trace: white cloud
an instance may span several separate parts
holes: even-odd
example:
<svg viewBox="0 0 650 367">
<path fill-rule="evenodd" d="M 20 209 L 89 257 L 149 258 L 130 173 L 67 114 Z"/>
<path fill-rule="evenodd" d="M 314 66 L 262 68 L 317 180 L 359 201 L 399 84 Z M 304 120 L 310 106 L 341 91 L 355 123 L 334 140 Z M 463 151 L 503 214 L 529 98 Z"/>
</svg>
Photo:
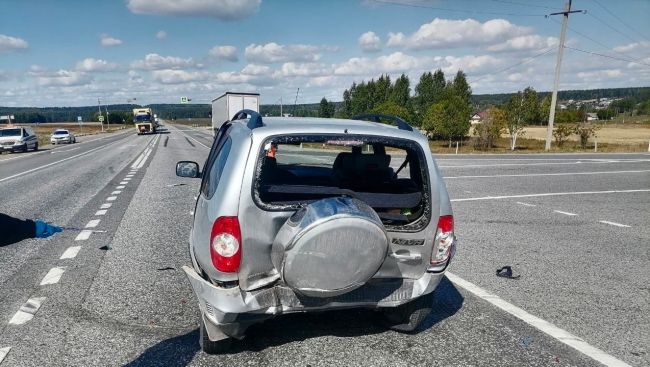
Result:
<svg viewBox="0 0 650 367">
<path fill-rule="evenodd" d="M 454 75 L 458 70 L 462 70 L 467 73 L 481 73 L 493 71 L 504 64 L 504 60 L 490 55 L 466 55 L 461 57 L 449 56 L 442 58 L 442 70 L 447 74 Z"/>
<path fill-rule="evenodd" d="M 237 62 L 238 60 L 237 52 L 237 48 L 233 46 L 227 45 L 221 46 L 215 46 L 208 51 L 209 55 L 217 59 L 221 60 L 225 60 L 233 62 Z"/>
<path fill-rule="evenodd" d="M 187 83 L 192 81 L 196 81 L 206 77 L 206 73 L 195 71 L 175 70 L 169 69 L 165 69 L 163 70 L 156 70 L 152 71 L 152 75 L 153 79 L 163 84 L 176 84 Z"/>
<path fill-rule="evenodd" d="M 163 30 L 161 30 L 156 33 L 156 38 L 160 40 L 165 39 L 167 36 L 167 32 Z"/>
<path fill-rule="evenodd" d="M 171 15 L 172 16 L 202 16 L 213 17 L 222 20 L 233 20 L 242 19 L 248 17 L 258 10 L 261 0 L 126 0 L 127 6 L 131 12 L 138 14 Z"/>
<path fill-rule="evenodd" d="M 369 31 L 364 33 L 360 36 L 358 40 L 358 44 L 364 52 L 376 52 L 381 50 L 381 40 L 373 31 Z"/>
<path fill-rule="evenodd" d="M 619 77 L 623 75 L 622 71 L 619 69 L 606 69 L 602 70 L 587 72 L 581 72 L 577 73 L 577 77 L 584 79 L 594 79 L 598 80 L 606 78 L 614 78 Z"/>
<path fill-rule="evenodd" d="M 117 64 L 105 61 L 105 60 L 91 58 L 87 58 L 82 60 L 77 63 L 75 68 L 77 71 L 94 72 L 102 72 L 111 71 L 115 70 L 118 66 Z"/>
<path fill-rule="evenodd" d="M 352 58 L 336 66 L 334 72 L 337 75 L 373 75 L 379 73 L 385 73 L 406 72 L 410 70 L 422 68 L 423 64 L 429 60 L 423 56 L 419 58 L 399 52 L 396 52 L 389 55 L 385 55 L 374 59 L 366 58 Z"/>
<path fill-rule="evenodd" d="M 245 75 L 270 75 L 271 73 L 271 69 L 269 66 L 252 64 L 248 64 L 242 69 L 241 73 Z"/>
<path fill-rule="evenodd" d="M 473 19 L 455 20 L 435 18 L 432 22 L 422 25 L 416 32 L 409 36 L 402 33 L 389 33 L 387 45 L 394 47 L 403 47 L 407 49 L 426 49 L 448 47 L 463 47 L 479 45 L 485 45 L 532 33 L 532 29 L 515 25 L 504 19 L 493 19 L 482 23 Z"/>
<path fill-rule="evenodd" d="M 169 56 L 162 56 L 156 53 L 146 54 L 145 59 L 133 61 L 130 67 L 134 69 L 145 70 L 177 69 L 183 68 L 200 66 L 191 58 L 184 59 L 179 57 Z"/>
<path fill-rule="evenodd" d="M 109 47 L 121 45 L 123 43 L 122 40 L 112 37 L 106 34 L 102 34 L 101 36 L 100 34 L 100 44 L 104 47 Z"/>
<path fill-rule="evenodd" d="M 613 50 L 617 52 L 623 52 L 623 53 L 636 51 L 648 49 L 650 48 L 650 42 L 646 41 L 642 41 L 640 42 L 636 42 L 620 46 L 614 47 Z"/>
<path fill-rule="evenodd" d="M 537 35 L 526 35 L 524 36 L 520 36 L 509 39 L 504 42 L 487 47 L 487 50 L 493 52 L 516 51 L 539 50 L 544 49 L 558 45 L 559 41 L 556 37 L 544 37 Z"/>
<path fill-rule="evenodd" d="M 59 87 L 78 86 L 89 84 L 92 80 L 92 76 L 80 71 L 61 70 L 50 72 L 39 69 L 36 71 L 31 71 L 30 74 L 35 77 L 38 85 L 43 86 L 55 86 Z"/>
<path fill-rule="evenodd" d="M 327 75 L 332 74 L 332 67 L 322 63 L 297 63 L 292 62 L 288 63 L 284 63 L 280 70 L 281 74 L 286 77 L 294 77 L 299 76 L 306 77 L 323 76 Z"/>
<path fill-rule="evenodd" d="M 0 34 L 0 53 L 10 52 L 18 50 L 25 49 L 29 47 L 27 42 L 23 39 Z"/>
<path fill-rule="evenodd" d="M 312 62 L 320 59 L 322 51 L 335 51 L 339 48 L 334 47 L 298 44 L 288 45 L 282 45 L 273 42 L 263 45 L 251 44 L 245 48 L 245 54 L 247 61 L 257 63 L 301 62 Z"/>
</svg>

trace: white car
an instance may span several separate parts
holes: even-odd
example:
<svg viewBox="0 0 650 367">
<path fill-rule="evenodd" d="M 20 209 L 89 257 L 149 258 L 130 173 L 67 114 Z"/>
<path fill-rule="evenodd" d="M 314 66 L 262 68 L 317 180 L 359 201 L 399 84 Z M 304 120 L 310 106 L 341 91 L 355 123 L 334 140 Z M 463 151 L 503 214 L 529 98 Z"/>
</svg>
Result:
<svg viewBox="0 0 650 367">
<path fill-rule="evenodd" d="M 64 129 L 56 129 L 53 133 L 50 138 L 51 144 L 56 145 L 54 144 L 67 143 L 76 143 L 76 138 L 73 133 L 68 130 Z"/>
</svg>

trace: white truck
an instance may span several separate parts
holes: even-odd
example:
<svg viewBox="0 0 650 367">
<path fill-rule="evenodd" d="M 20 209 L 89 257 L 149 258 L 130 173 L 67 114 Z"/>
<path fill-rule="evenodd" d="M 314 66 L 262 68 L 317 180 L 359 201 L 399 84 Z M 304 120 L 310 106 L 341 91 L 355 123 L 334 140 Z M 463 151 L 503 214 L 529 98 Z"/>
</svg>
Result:
<svg viewBox="0 0 650 367">
<path fill-rule="evenodd" d="M 257 93 L 239 93 L 227 92 L 212 101 L 212 114 L 211 121 L 213 131 L 217 131 L 223 123 L 232 119 L 233 115 L 243 109 L 249 109 L 259 113 L 259 104 L 260 95 Z"/>
</svg>

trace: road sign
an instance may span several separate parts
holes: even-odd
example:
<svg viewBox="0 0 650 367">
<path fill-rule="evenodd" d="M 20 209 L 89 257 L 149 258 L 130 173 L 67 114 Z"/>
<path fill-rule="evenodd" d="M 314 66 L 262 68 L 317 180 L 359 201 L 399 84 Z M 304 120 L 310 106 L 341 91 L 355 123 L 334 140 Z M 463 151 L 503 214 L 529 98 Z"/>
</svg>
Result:
<svg viewBox="0 0 650 367">
<path fill-rule="evenodd" d="M 181 103 L 186 104 L 184 103 L 188 103 L 189 99 L 188 97 L 181 97 Z"/>
<path fill-rule="evenodd" d="M 11 119 L 13 119 L 11 120 L 15 119 L 15 116 L 13 115 L 11 115 L 10 118 Z"/>
<path fill-rule="evenodd" d="M 3 115 L 5 116 L 0 116 L 0 120 L 8 120 L 10 116 L 8 115 Z"/>
<path fill-rule="evenodd" d="M 82 121 L 82 116 L 78 116 L 77 119 L 77 120 L 80 124 L 83 120 Z"/>
<path fill-rule="evenodd" d="M 100 114 L 99 118 L 99 122 L 103 122 L 104 120 L 104 116 L 101 116 Z"/>
</svg>

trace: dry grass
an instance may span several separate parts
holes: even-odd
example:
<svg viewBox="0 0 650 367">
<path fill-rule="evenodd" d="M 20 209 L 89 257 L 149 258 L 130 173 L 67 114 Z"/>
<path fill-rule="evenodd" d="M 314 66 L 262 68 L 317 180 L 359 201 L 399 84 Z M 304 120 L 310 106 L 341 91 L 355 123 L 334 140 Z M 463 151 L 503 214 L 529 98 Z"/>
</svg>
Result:
<svg viewBox="0 0 650 367">
<path fill-rule="evenodd" d="M 169 121 L 175 124 L 179 124 L 187 126 L 198 127 L 204 127 L 211 126 L 211 119 L 209 118 L 193 118 L 189 119 L 177 119 L 173 121 Z"/>
<path fill-rule="evenodd" d="M 650 125 L 630 124 L 601 124 L 601 129 L 597 131 L 597 138 L 599 145 L 603 143 L 623 145 L 636 145 L 645 143 L 646 145 L 650 139 Z M 544 140 L 546 136 L 547 127 L 527 127 L 525 130 L 525 137 L 531 139 Z M 568 139 L 575 142 L 579 139 L 577 135 L 573 135 Z"/>
<path fill-rule="evenodd" d="M 45 146 L 50 144 L 50 137 L 53 131 L 60 128 L 66 129 L 72 132 L 75 136 L 92 135 L 102 133 L 102 126 L 97 123 L 84 123 L 82 127 L 77 123 L 48 123 L 46 124 L 22 124 L 19 126 L 28 126 L 33 128 L 38 138 L 39 146 Z M 111 125 L 110 131 L 105 123 L 104 128 L 104 133 L 113 132 L 132 127 L 131 125 Z"/>
</svg>

